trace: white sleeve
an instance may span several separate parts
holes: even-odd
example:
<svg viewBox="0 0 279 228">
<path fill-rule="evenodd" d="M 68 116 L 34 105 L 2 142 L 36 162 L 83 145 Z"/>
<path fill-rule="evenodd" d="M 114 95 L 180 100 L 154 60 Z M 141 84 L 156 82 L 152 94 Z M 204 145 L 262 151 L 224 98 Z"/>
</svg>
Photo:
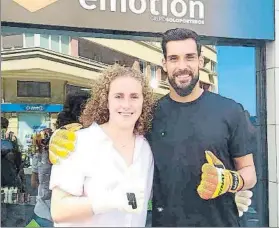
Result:
<svg viewBox="0 0 279 228">
<path fill-rule="evenodd" d="M 69 157 L 64 160 L 61 161 L 60 164 L 54 165 L 53 164 L 51 174 L 50 181 L 50 185 L 49 187 L 51 191 L 56 186 L 58 187 L 62 190 L 70 194 L 74 195 L 79 196 L 83 195 L 83 187 L 85 179 L 85 176 L 83 168 L 84 159 L 85 151 L 83 151 L 84 146 L 82 142 L 79 138 L 77 133 L 77 139 L 75 149 L 73 153 L 71 153 Z"/>
</svg>

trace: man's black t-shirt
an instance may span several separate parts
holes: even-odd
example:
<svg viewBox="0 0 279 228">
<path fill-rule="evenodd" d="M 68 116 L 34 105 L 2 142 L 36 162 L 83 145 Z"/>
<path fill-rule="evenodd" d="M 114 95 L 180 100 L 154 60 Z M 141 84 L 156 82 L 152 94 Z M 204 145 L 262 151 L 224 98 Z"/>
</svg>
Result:
<svg viewBox="0 0 279 228">
<path fill-rule="evenodd" d="M 215 199 L 207 200 L 201 199 L 197 192 L 197 188 L 200 182 L 202 165 L 206 162 L 205 155 L 205 150 L 210 150 L 223 162 L 227 169 L 235 170 L 234 165 L 233 158 L 244 156 L 249 154 L 247 142 L 247 124 L 242 107 L 234 101 L 216 94 L 208 92 L 204 92 L 197 100 L 187 103 L 179 103 L 174 101 L 167 95 L 160 100 L 156 109 L 151 133 L 147 137 L 149 140 L 154 156 L 155 165 L 153 191 L 153 226 L 239 226 L 238 214 L 236 205 L 234 199 L 234 194 L 227 193 Z"/>
</svg>

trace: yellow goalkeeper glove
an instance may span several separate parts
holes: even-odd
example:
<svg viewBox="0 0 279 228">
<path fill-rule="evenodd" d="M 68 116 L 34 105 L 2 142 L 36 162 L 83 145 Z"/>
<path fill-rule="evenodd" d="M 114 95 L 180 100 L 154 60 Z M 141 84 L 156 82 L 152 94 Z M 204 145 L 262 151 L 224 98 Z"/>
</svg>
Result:
<svg viewBox="0 0 279 228">
<path fill-rule="evenodd" d="M 73 123 L 64 126 L 54 132 L 50 140 L 49 147 L 49 159 L 52 164 L 58 164 L 61 159 L 63 159 L 67 158 L 70 153 L 74 151 L 75 147 L 76 139 L 76 131 L 82 128 L 82 125 L 77 123 Z"/>
<path fill-rule="evenodd" d="M 236 193 L 242 189 L 244 185 L 243 179 L 238 172 L 233 171 L 225 169 L 224 165 L 213 153 L 209 151 L 205 151 L 207 163 L 202 166 L 202 173 L 200 185 L 198 187 L 197 191 L 199 195 L 202 199 L 208 200 L 209 199 L 213 199 L 219 196 L 228 192 Z"/>
</svg>

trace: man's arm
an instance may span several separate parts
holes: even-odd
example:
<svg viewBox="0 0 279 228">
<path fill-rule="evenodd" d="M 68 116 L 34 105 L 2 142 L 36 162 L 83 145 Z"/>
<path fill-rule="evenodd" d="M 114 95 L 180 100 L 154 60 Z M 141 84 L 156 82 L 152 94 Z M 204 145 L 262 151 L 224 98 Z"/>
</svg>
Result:
<svg viewBox="0 0 279 228">
<path fill-rule="evenodd" d="M 234 193 L 241 190 L 250 189 L 254 187 L 256 183 L 256 173 L 253 159 L 253 155 L 251 152 L 251 143 L 256 143 L 249 141 L 251 134 L 248 129 L 248 122 L 244 114 L 243 106 L 239 105 L 230 110 L 229 126 L 230 136 L 228 143 L 228 150 L 234 162 L 234 166 L 231 170 L 224 166 L 223 162 L 216 157 L 212 152 L 206 150 L 206 158 L 207 162 L 202 167 L 202 171 L 201 182 L 197 190 L 202 199 L 212 199 L 228 192 Z"/>
<path fill-rule="evenodd" d="M 248 126 L 252 124 L 248 122 L 250 121 L 249 117 L 251 116 L 246 116 L 243 106 L 239 103 L 236 110 L 233 114 L 233 120 L 232 125 L 233 127 L 231 133 L 231 137 L 229 145 L 229 150 L 234 162 L 235 170 L 240 174 L 242 178 L 244 183 L 243 190 L 250 189 L 254 187 L 257 181 L 256 172 L 253 157 L 253 151 L 251 151 L 252 145 L 256 144 L 256 138 L 253 137 L 253 134 L 256 132 L 252 130 L 253 126 Z"/>
<path fill-rule="evenodd" d="M 241 176 L 243 178 L 244 184 L 242 190 L 245 190 L 253 188 L 256 185 L 257 181 L 256 172 L 254 163 L 253 158 L 253 154 L 248 154 L 248 155 L 236 158 L 234 158 L 235 167 L 237 171 Z"/>
</svg>

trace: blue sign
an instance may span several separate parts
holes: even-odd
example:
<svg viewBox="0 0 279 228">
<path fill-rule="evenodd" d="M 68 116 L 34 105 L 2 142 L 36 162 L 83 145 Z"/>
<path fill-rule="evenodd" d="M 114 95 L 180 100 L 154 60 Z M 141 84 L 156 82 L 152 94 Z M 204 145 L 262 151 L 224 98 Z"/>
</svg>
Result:
<svg viewBox="0 0 279 228">
<path fill-rule="evenodd" d="M 1 104 L 1 111 L 4 112 L 39 112 L 56 113 L 62 111 L 63 107 L 63 105 L 59 104 L 7 104 L 3 103 L 5 104 Z"/>
</svg>

